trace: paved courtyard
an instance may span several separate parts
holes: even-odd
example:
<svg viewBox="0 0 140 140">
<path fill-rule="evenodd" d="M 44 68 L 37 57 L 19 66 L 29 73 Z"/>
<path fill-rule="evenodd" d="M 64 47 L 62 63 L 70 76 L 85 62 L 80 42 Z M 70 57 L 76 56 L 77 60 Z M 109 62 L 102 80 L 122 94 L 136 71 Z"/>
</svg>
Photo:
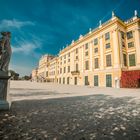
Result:
<svg viewBox="0 0 140 140">
<path fill-rule="evenodd" d="M 12 103 L 10 112 L 6 111 L 0 112 L 0 140 L 140 140 L 140 89 L 125 89 L 103 88 L 97 88 L 81 86 L 63 85 L 40 83 L 21 81 L 11 81 L 11 86 L 10 95 Z"/>
</svg>

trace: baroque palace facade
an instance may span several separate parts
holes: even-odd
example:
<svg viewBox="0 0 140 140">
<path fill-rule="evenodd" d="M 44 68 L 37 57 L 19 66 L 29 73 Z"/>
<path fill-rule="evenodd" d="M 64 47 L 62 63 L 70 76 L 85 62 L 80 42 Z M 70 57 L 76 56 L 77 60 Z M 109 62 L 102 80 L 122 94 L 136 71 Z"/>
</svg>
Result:
<svg viewBox="0 0 140 140">
<path fill-rule="evenodd" d="M 37 69 L 32 71 L 32 79 L 35 79 L 37 81 L 46 81 L 53 82 L 61 84 L 84 85 L 96 86 L 103 87 L 117 87 L 115 88 L 124 87 L 140 87 L 140 19 L 137 14 L 137 11 L 135 11 L 134 15 L 130 20 L 124 21 L 119 18 L 112 12 L 112 18 L 106 22 L 102 24 L 100 20 L 100 26 L 93 30 L 89 30 L 89 33 L 83 36 L 81 34 L 78 40 L 74 41 L 68 46 L 59 52 L 57 57 L 50 55 L 46 55 L 41 58 L 39 62 L 39 65 Z"/>
</svg>

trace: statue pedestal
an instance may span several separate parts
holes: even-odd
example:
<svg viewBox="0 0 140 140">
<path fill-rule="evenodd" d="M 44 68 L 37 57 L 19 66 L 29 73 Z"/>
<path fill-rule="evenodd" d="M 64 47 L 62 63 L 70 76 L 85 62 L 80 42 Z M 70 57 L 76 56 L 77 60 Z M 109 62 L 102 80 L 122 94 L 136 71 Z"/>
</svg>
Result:
<svg viewBox="0 0 140 140">
<path fill-rule="evenodd" d="M 0 110 L 9 110 L 11 104 L 10 101 L 8 94 L 9 93 L 10 79 L 11 76 L 8 76 L 8 73 L 1 71 L 0 72 Z"/>
</svg>

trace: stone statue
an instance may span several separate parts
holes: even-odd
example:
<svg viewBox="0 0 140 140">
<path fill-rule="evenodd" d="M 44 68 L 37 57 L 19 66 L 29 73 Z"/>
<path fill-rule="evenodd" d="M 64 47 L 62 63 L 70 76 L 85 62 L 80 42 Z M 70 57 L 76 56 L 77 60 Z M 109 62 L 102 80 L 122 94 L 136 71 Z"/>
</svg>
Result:
<svg viewBox="0 0 140 140">
<path fill-rule="evenodd" d="M 8 72 L 8 68 L 11 56 L 12 50 L 11 52 L 10 39 L 11 36 L 9 35 L 12 33 L 8 32 L 1 32 L 2 37 L 0 39 L 0 71 Z"/>
</svg>

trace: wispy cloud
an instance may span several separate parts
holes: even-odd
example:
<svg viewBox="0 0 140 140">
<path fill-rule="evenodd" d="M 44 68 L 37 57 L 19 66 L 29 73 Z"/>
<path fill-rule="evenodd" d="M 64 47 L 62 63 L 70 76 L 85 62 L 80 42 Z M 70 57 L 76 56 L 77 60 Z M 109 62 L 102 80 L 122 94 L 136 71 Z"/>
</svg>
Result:
<svg viewBox="0 0 140 140">
<path fill-rule="evenodd" d="M 18 29 L 24 26 L 30 26 L 28 25 L 33 26 L 36 24 L 34 22 L 28 21 L 20 21 L 16 19 L 9 20 L 5 19 L 1 21 L 0 22 L 0 29 L 11 28 L 18 28 Z"/>
<path fill-rule="evenodd" d="M 13 52 L 13 53 L 17 53 L 21 52 L 27 54 L 31 53 L 33 50 L 37 48 L 38 47 L 34 44 L 30 42 L 28 42 L 21 44 L 21 46 L 20 47 L 16 47 L 12 46 Z"/>
<path fill-rule="evenodd" d="M 22 41 L 24 42 L 19 42 L 18 45 L 14 46 L 12 46 L 12 49 L 13 53 L 22 53 L 28 55 L 34 53 L 35 53 L 35 49 L 42 47 L 41 46 L 40 42 L 36 41 L 31 42 L 29 41 Z"/>
</svg>

